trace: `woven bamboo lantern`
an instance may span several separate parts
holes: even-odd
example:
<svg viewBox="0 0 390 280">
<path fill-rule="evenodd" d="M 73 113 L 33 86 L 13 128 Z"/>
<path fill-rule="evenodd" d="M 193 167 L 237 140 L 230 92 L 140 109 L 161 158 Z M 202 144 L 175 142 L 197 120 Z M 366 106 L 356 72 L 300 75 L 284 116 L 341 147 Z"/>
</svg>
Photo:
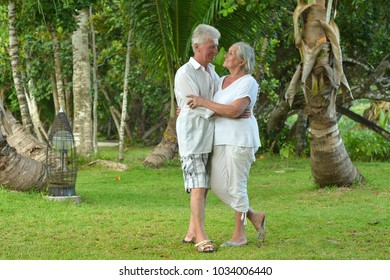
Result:
<svg viewBox="0 0 390 280">
<path fill-rule="evenodd" d="M 75 189 L 77 174 L 77 161 L 74 137 L 68 120 L 65 113 L 61 110 L 57 115 L 50 129 L 48 139 L 48 144 L 46 160 L 48 183 L 48 197 L 56 200 L 71 199 L 79 203 L 80 199 L 76 194 Z"/>
</svg>

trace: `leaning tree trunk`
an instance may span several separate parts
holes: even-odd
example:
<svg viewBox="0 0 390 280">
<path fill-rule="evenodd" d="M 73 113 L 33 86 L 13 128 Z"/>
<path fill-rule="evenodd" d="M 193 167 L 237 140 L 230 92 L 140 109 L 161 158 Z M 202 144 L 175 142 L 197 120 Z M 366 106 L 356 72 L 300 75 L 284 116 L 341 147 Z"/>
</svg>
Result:
<svg viewBox="0 0 390 280">
<path fill-rule="evenodd" d="M 31 119 L 29 110 L 26 98 L 25 93 L 24 87 L 20 70 L 20 60 L 18 48 L 18 38 L 16 30 L 16 16 L 15 5 L 14 1 L 9 1 L 8 9 L 9 25 L 9 52 L 11 63 L 12 73 L 17 97 L 21 114 L 22 122 L 25 127 L 33 133 L 33 124 Z"/>
<path fill-rule="evenodd" d="M 294 14 L 294 26 L 296 46 L 301 50 L 302 62 L 295 73 L 286 95 L 287 99 L 292 103 L 298 82 L 303 90 L 306 101 L 305 112 L 308 116 L 309 123 L 310 151 L 312 174 L 316 183 L 321 187 L 333 185 L 340 186 L 346 186 L 362 179 L 362 177 L 352 163 L 341 138 L 337 124 L 336 103 L 337 89 L 342 85 L 349 91 L 349 87 L 343 72 L 338 27 L 330 16 L 335 11 L 331 1 L 317 0 L 309 4 L 300 0 Z M 299 17 L 303 20 L 302 25 L 303 33 L 301 34 L 298 21 Z"/>
<path fill-rule="evenodd" d="M 25 127 L 18 123 L 16 119 L 12 115 L 0 101 L 0 184 L 11 190 L 20 191 L 26 191 L 34 189 L 41 191 L 45 191 L 47 182 L 46 161 L 47 152 L 50 157 L 51 151 L 47 149 L 47 144 L 42 143 L 29 132 Z M 57 169 L 61 166 L 59 161 L 50 162 L 52 168 Z"/>
<path fill-rule="evenodd" d="M 46 158 L 46 146 L 40 142 L 24 127 L 17 123 L 16 119 L 0 104 L 0 184 L 9 189 L 20 191 L 24 191 L 32 189 L 44 190 L 46 185 L 46 169 L 44 165 Z"/>
<path fill-rule="evenodd" d="M 143 163 L 145 167 L 157 168 L 161 167 L 166 161 L 173 158 L 177 152 L 177 145 L 176 126 L 176 122 L 177 116 L 175 115 L 170 118 L 166 129 L 164 133 L 161 141 L 156 147 L 152 153 L 145 159 Z"/>
<path fill-rule="evenodd" d="M 93 152 L 92 139 L 91 91 L 90 67 L 88 45 L 88 10 L 81 10 L 76 17 L 78 25 L 78 29 L 74 33 L 72 37 L 73 57 L 73 73 L 74 115 L 73 132 L 78 153 L 83 156 L 88 156 Z"/>
<path fill-rule="evenodd" d="M 175 113 L 174 91 L 173 86 L 174 82 L 172 70 L 168 65 L 167 70 L 171 96 L 170 103 L 170 115 L 167 127 L 164 133 L 161 141 L 156 147 L 152 153 L 145 159 L 143 163 L 145 167 L 158 168 L 162 166 L 167 161 L 172 159 L 176 155 L 178 146 L 177 142 L 176 127 L 176 123 L 177 117 Z"/>
<path fill-rule="evenodd" d="M 147 167 L 158 168 L 162 166 L 166 161 L 172 159 L 175 155 L 177 151 L 176 121 L 177 117 L 175 113 L 175 105 L 174 82 L 174 73 L 173 66 L 178 59 L 173 58 L 178 55 L 174 53 L 170 53 L 170 47 L 169 49 L 170 40 L 167 25 L 162 24 L 164 20 L 164 16 L 159 12 L 162 7 L 158 0 L 155 2 L 158 14 L 161 39 L 164 50 L 164 55 L 166 59 L 166 72 L 168 80 L 170 93 L 170 113 L 169 118 L 168 125 L 164 133 L 161 141 L 156 147 L 152 153 L 145 159 L 143 164 Z"/>
<path fill-rule="evenodd" d="M 18 123 L 18 122 L 8 110 L 0 103 L 0 134 L 5 136 L 9 145 L 16 149 L 17 153 L 41 163 L 45 163 L 46 159 L 46 155 L 47 145 L 39 140 L 28 131 L 25 127 Z"/>
<path fill-rule="evenodd" d="M 44 190 L 46 186 L 46 168 L 43 164 L 32 159 L 18 154 L 15 148 L 10 147 L 6 139 L 0 136 L 0 184 L 7 188 L 18 191 L 24 191 L 32 189 Z"/>
</svg>

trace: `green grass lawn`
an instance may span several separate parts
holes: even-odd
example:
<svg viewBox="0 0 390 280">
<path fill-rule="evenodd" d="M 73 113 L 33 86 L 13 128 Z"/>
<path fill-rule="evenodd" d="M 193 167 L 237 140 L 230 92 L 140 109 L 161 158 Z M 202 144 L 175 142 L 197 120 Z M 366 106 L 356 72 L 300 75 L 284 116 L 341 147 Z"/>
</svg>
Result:
<svg viewBox="0 0 390 280">
<path fill-rule="evenodd" d="M 79 167 L 76 191 L 81 198 L 81 203 L 47 201 L 44 194 L 32 192 L 21 193 L 0 189 L 0 259 L 5 260 L 158 260 L 301 260 L 388 260 L 390 255 L 390 163 L 370 163 L 356 162 L 355 164 L 366 178 L 368 183 L 351 188 L 333 188 L 317 189 L 311 177 L 309 159 L 258 158 L 251 171 L 249 190 L 251 207 L 258 211 L 266 211 L 268 216 L 266 241 L 261 244 L 257 242 L 255 229 L 248 222 L 247 229 L 248 245 L 240 248 L 218 248 L 218 252 L 211 254 L 198 254 L 193 245 L 180 243 L 187 230 L 189 214 L 189 195 L 184 192 L 180 162 L 175 160 L 158 170 L 146 169 L 142 166 L 142 159 L 150 152 L 151 148 L 130 148 L 126 153 L 125 162 L 130 168 L 123 172 L 109 170 L 101 166 Z M 229 239 L 234 226 L 232 211 L 210 193 L 207 203 L 205 228 L 210 238 L 218 245 Z M 101 149 L 100 156 L 106 159 L 116 160 L 117 152 L 115 148 Z"/>
</svg>

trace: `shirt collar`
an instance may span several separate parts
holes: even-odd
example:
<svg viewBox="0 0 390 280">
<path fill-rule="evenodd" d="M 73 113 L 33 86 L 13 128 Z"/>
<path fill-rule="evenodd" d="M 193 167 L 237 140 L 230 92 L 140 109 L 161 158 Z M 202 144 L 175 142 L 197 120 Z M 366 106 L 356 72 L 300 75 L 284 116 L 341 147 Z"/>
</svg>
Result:
<svg viewBox="0 0 390 280">
<path fill-rule="evenodd" d="M 195 69 L 203 68 L 204 70 L 204 67 L 197 61 L 196 61 L 192 56 L 189 61 L 190 63 L 194 68 Z M 214 66 L 215 67 L 213 64 L 209 63 L 208 66 L 208 67 L 210 70 L 210 71 L 214 70 Z"/>
</svg>

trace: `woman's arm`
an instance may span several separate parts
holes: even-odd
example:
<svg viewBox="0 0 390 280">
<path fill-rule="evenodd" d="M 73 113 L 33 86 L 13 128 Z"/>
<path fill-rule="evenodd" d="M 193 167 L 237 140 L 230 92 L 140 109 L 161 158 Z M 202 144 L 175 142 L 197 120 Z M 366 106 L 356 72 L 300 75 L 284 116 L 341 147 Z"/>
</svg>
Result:
<svg viewBox="0 0 390 280">
<path fill-rule="evenodd" d="M 217 114 L 224 117 L 231 118 L 237 118 L 241 116 L 250 103 L 250 97 L 245 97 L 238 99 L 234 100 L 231 104 L 228 105 L 217 103 L 211 100 L 205 99 L 201 97 L 193 95 L 189 95 L 187 105 L 192 109 L 201 106 L 209 109 L 213 111 Z"/>
<path fill-rule="evenodd" d="M 175 77 L 175 99 L 176 97 L 178 107 L 185 111 L 189 111 L 187 104 L 188 102 L 188 95 L 191 94 L 195 95 L 199 95 L 201 91 L 201 88 L 190 74 L 184 71 L 179 70 Z M 213 112 L 208 109 L 204 107 L 199 107 L 191 112 L 198 116 L 203 118 L 208 119 L 213 116 L 214 112 Z"/>
</svg>

